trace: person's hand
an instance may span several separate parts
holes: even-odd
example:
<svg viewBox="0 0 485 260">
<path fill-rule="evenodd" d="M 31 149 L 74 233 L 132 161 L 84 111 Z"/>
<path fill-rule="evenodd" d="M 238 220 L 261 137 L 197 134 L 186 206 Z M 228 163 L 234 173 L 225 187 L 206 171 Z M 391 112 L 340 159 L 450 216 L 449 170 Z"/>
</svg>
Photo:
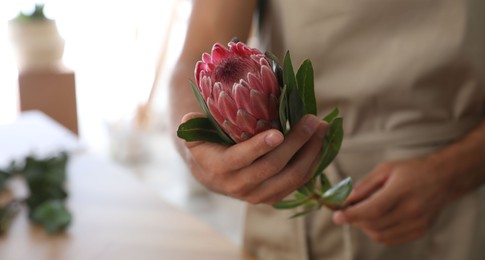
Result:
<svg viewBox="0 0 485 260">
<path fill-rule="evenodd" d="M 448 196 L 450 186 L 446 178 L 440 175 L 442 171 L 438 168 L 439 166 L 428 159 L 414 159 L 408 160 L 382 163 L 356 185 L 346 201 L 347 208 L 334 213 L 333 219 L 335 224 L 343 224 L 348 223 L 362 230 L 375 241 L 388 245 L 400 244 L 415 240 L 423 236 L 432 225 L 438 214 L 447 202 L 452 199 Z"/>
<path fill-rule="evenodd" d="M 211 190 L 255 204 L 261 203 L 274 204 L 310 180 L 313 168 L 319 158 L 323 140 L 329 125 L 314 116 L 306 115 L 285 138 L 280 131 L 273 129 L 265 131 L 243 142 L 231 146 L 227 146 L 206 142 L 184 142 L 187 149 L 186 159 L 195 178 Z M 189 113 L 183 118 L 184 122 L 194 117 L 201 117 L 201 114 Z"/>
</svg>

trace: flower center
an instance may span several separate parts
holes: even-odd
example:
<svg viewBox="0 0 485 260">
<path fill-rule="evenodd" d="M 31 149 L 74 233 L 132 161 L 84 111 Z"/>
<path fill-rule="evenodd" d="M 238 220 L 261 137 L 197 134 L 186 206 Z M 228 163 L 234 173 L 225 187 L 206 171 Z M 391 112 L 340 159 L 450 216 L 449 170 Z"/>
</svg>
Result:
<svg viewBox="0 0 485 260">
<path fill-rule="evenodd" d="M 231 57 L 231 58 L 224 60 L 219 64 L 217 66 L 213 75 L 213 79 L 223 84 L 227 84 L 231 87 L 235 82 L 239 82 L 240 78 L 246 78 L 248 72 L 257 72 L 258 70 L 257 66 L 254 66 L 254 62 L 250 59 L 243 59 L 239 57 Z"/>
</svg>

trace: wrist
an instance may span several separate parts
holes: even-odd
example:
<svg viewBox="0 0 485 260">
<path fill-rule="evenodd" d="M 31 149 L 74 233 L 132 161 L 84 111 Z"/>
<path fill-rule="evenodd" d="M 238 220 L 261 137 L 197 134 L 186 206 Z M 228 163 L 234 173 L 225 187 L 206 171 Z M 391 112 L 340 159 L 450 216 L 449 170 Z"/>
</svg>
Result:
<svg viewBox="0 0 485 260">
<path fill-rule="evenodd" d="M 460 179 L 460 171 L 456 161 L 448 159 L 445 154 L 440 153 L 432 154 L 425 159 L 430 166 L 431 172 L 435 172 L 435 182 L 440 184 L 443 188 L 443 196 L 446 196 L 448 200 L 454 200 L 462 196 L 465 192 L 462 184 L 459 183 L 463 181 Z"/>
<path fill-rule="evenodd" d="M 484 183 L 484 175 L 483 171 L 485 162 L 476 151 L 465 149 L 464 145 L 457 144 L 453 144 L 448 147 L 427 157 L 427 160 L 436 173 L 436 181 L 443 183 L 445 186 L 446 192 L 445 194 L 452 200 L 457 199 L 474 190 Z"/>
</svg>

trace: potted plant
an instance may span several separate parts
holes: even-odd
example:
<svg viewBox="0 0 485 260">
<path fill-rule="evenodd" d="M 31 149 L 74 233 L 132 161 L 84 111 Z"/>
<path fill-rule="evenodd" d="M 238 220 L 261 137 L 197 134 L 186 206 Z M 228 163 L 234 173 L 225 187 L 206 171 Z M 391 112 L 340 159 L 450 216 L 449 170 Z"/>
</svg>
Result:
<svg viewBox="0 0 485 260">
<path fill-rule="evenodd" d="M 64 47 L 64 41 L 58 32 L 55 20 L 49 19 L 44 15 L 44 4 L 36 4 L 33 13 L 20 12 L 17 16 L 9 22 L 9 27 L 13 44 L 16 49 L 18 58 L 18 66 L 20 71 L 31 70 L 43 70 L 56 67 L 60 64 L 63 55 Z"/>
</svg>

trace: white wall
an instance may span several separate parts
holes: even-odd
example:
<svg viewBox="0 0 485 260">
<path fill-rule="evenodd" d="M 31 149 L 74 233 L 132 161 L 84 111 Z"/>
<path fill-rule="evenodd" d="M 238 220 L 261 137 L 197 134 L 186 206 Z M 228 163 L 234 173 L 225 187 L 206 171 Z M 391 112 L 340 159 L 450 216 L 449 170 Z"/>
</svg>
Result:
<svg viewBox="0 0 485 260">
<path fill-rule="evenodd" d="M 166 65 L 162 71 L 155 104 L 157 113 L 162 115 L 166 105 L 166 78 L 179 52 L 185 33 L 186 20 L 190 11 L 190 1 L 164 0 L 165 1 L 135 0 L 54 0 L 44 1 L 46 14 L 56 20 L 60 33 L 66 41 L 64 60 L 65 65 L 75 71 L 80 132 L 81 138 L 93 151 L 103 153 L 107 152 L 107 141 L 106 122 L 132 116 L 137 105 L 147 99 L 152 86 L 157 59 L 166 38 L 169 17 L 175 17 L 174 28 L 168 40 L 170 50 L 168 53 Z M 0 125 L 13 121 L 18 113 L 17 70 L 13 48 L 9 43 L 7 21 L 15 16 L 19 9 L 35 1 L 3 0 L 0 10 Z M 175 9 L 175 16 L 171 15 Z"/>
</svg>

